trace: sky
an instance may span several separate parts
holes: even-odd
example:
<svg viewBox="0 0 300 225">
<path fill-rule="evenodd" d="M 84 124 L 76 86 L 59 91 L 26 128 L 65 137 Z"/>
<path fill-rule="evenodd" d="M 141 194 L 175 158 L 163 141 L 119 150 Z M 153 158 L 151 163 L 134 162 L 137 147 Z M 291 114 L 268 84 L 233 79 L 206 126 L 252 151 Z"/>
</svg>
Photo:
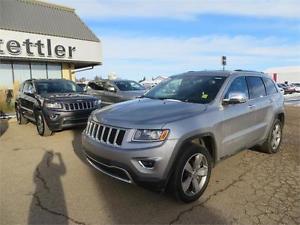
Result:
<svg viewBox="0 0 300 225">
<path fill-rule="evenodd" d="M 167 76 L 193 70 L 212 70 L 221 69 L 221 55 L 227 56 L 227 70 L 242 69 L 263 71 L 275 67 L 291 67 L 300 66 L 300 0 L 294 0 L 48 0 L 51 2 L 75 8 L 76 12 L 84 22 L 101 40 L 103 51 L 103 65 L 95 67 L 93 70 L 77 73 L 77 77 L 86 77 L 91 79 L 97 75 L 106 78 L 108 74 L 114 73 L 119 77 L 128 79 L 139 80 L 145 77 L 149 79 L 161 75 Z"/>
</svg>

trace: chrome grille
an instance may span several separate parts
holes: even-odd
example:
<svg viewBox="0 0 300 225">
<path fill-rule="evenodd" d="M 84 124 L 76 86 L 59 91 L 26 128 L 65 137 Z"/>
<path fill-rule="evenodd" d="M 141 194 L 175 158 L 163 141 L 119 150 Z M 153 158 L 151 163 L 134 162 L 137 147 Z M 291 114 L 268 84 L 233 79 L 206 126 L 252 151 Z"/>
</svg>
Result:
<svg viewBox="0 0 300 225">
<path fill-rule="evenodd" d="M 80 102 L 68 103 L 63 103 L 63 106 L 66 111 L 83 110 L 89 109 L 93 109 L 95 106 L 93 101 L 84 101 Z"/>
<path fill-rule="evenodd" d="M 102 143 L 105 143 L 110 145 L 114 145 L 121 146 L 126 132 L 126 130 L 101 124 L 93 121 L 89 121 L 85 130 L 85 133 L 89 136 L 98 141 Z"/>
</svg>

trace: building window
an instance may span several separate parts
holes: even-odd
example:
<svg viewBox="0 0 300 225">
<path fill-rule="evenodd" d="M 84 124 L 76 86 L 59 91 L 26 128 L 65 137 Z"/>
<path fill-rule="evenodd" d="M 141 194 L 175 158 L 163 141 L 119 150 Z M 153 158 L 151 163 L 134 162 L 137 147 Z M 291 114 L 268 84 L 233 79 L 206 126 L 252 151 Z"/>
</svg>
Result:
<svg viewBox="0 0 300 225">
<path fill-rule="evenodd" d="M 32 63 L 31 65 L 31 69 L 32 79 L 47 79 L 47 75 L 46 64 L 38 63 Z"/>
<path fill-rule="evenodd" d="M 61 65 L 57 64 L 47 64 L 48 75 L 48 79 L 58 79 L 62 78 L 62 74 L 61 69 L 62 71 Z"/>
<path fill-rule="evenodd" d="M 28 63 L 27 64 L 19 63 L 13 63 L 14 77 L 14 82 L 20 85 L 20 84 L 26 80 L 30 79 L 30 67 Z"/>
<path fill-rule="evenodd" d="M 10 63 L 2 63 L 1 61 L 0 66 L 0 89 L 13 89 L 13 78 L 12 67 Z"/>
</svg>

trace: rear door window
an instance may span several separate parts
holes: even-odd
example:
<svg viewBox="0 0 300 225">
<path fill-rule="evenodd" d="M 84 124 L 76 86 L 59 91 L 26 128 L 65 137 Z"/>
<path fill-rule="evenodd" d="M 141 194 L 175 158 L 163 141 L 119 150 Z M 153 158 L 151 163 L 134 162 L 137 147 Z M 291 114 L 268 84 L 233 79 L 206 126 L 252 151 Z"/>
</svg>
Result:
<svg viewBox="0 0 300 225">
<path fill-rule="evenodd" d="M 269 95 L 277 93 L 277 89 L 273 81 L 269 78 L 263 78 L 264 83 L 266 88 L 267 95 Z"/>
<path fill-rule="evenodd" d="M 247 76 L 246 79 L 249 90 L 250 99 L 253 99 L 261 97 L 266 96 L 266 92 L 264 84 L 261 78 L 260 77 L 252 76 Z"/>
</svg>

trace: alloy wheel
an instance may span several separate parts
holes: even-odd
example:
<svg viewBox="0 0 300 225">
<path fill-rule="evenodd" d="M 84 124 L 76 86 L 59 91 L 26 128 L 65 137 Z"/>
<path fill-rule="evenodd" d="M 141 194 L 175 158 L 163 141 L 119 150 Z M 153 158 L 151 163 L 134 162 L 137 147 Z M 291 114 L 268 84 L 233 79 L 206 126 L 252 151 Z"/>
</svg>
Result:
<svg viewBox="0 0 300 225">
<path fill-rule="evenodd" d="M 271 142 L 271 146 L 273 150 L 276 150 L 278 147 L 280 143 L 281 139 L 281 128 L 280 124 L 277 123 L 273 128 L 272 133 Z"/>
<path fill-rule="evenodd" d="M 193 155 L 187 160 L 187 161 L 183 169 L 181 177 L 181 183 L 182 189 L 185 194 L 189 196 L 192 196 L 198 194 L 202 189 L 204 185 L 207 178 L 208 172 L 208 161 L 204 154 L 198 153 Z"/>
</svg>

